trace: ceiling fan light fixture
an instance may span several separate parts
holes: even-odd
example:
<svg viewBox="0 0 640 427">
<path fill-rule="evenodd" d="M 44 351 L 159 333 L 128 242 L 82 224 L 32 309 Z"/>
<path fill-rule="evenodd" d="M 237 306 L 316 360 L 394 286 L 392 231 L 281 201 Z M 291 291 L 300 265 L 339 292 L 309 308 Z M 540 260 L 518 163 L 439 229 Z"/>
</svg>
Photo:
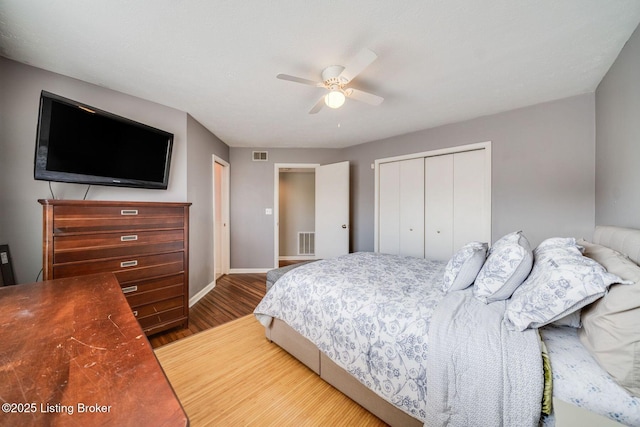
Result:
<svg viewBox="0 0 640 427">
<path fill-rule="evenodd" d="M 329 107 L 335 109 L 340 108 L 344 103 L 346 98 L 344 93 L 340 89 L 336 89 L 330 91 L 325 97 L 325 104 Z"/>
</svg>

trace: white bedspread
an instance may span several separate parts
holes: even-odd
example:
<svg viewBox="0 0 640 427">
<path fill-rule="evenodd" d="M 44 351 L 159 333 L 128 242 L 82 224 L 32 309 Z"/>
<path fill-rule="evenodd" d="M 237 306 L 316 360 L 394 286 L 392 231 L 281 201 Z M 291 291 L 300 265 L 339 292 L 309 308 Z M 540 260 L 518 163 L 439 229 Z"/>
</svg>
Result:
<svg viewBox="0 0 640 427">
<path fill-rule="evenodd" d="M 375 253 L 355 253 L 332 259 L 303 265 L 283 275 L 270 290 L 254 312 L 263 325 L 268 326 L 273 317 L 281 319 L 312 342 L 331 359 L 379 395 L 414 417 L 424 421 L 427 388 L 426 363 L 428 344 L 427 332 L 433 311 L 443 296 L 441 286 L 445 262 Z"/>
<path fill-rule="evenodd" d="M 430 382 L 427 403 L 427 422 L 425 426 L 432 427 L 441 426 L 457 427 L 478 426 L 537 427 L 540 418 L 542 397 L 544 384 L 540 341 L 537 330 L 529 329 L 522 332 L 509 330 L 503 321 L 507 301 L 497 301 L 486 305 L 474 297 L 472 287 L 465 290 L 451 292 L 441 301 L 433 316 L 429 334 L 431 346 L 427 368 L 427 374 Z"/>
</svg>

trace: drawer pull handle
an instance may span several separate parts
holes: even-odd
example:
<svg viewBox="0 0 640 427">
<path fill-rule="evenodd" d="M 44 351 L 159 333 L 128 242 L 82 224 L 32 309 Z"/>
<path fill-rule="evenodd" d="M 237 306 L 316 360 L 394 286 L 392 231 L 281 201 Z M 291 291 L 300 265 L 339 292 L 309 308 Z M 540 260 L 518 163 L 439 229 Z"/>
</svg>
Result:
<svg viewBox="0 0 640 427">
<path fill-rule="evenodd" d="M 125 242 L 128 241 L 136 241 L 138 240 L 138 236 L 136 235 L 124 235 L 126 236 L 121 236 L 121 241 Z"/>
<path fill-rule="evenodd" d="M 138 210 L 136 209 L 125 209 L 121 210 L 121 215 L 138 215 Z"/>
<path fill-rule="evenodd" d="M 131 261 L 124 261 L 120 263 L 121 268 L 137 266 L 138 263 L 137 260 L 133 260 Z"/>
<path fill-rule="evenodd" d="M 139 316 L 138 315 L 138 311 L 136 310 L 137 311 L 133 311 L 134 318 L 135 317 Z"/>
<path fill-rule="evenodd" d="M 122 292 L 125 294 L 137 291 L 138 289 L 136 284 L 135 286 L 131 286 L 123 288 L 122 287 Z"/>
</svg>

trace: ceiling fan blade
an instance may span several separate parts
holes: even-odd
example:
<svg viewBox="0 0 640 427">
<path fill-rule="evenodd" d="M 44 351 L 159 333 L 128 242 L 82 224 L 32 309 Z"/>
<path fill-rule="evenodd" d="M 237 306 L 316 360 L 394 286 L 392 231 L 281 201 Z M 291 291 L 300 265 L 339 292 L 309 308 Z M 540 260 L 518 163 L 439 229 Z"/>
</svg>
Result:
<svg viewBox="0 0 640 427">
<path fill-rule="evenodd" d="M 369 49 L 366 48 L 362 50 L 353 58 L 346 64 L 344 69 L 339 77 L 343 84 L 345 84 L 352 80 L 358 75 L 367 67 L 373 62 L 377 59 L 377 55 Z"/>
<path fill-rule="evenodd" d="M 285 74 L 279 74 L 275 77 L 279 79 L 280 79 L 308 85 L 313 86 L 319 87 L 323 87 L 322 83 L 298 77 Z"/>
<path fill-rule="evenodd" d="M 325 104 L 325 96 L 323 95 L 309 112 L 309 114 L 315 114 L 319 112 Z"/>
<path fill-rule="evenodd" d="M 352 99 L 372 105 L 377 106 L 381 104 L 384 100 L 384 98 L 373 94 L 356 89 L 349 88 L 345 90 L 345 94 L 348 98 Z"/>
</svg>

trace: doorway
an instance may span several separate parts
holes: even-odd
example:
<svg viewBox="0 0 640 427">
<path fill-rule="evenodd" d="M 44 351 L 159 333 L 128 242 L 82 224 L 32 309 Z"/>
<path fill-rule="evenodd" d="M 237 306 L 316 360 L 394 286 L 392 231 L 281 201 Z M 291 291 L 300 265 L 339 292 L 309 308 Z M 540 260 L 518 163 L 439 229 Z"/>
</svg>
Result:
<svg viewBox="0 0 640 427">
<path fill-rule="evenodd" d="M 213 258 L 214 282 L 221 276 L 229 273 L 230 264 L 229 202 L 229 163 L 214 155 L 213 160 Z"/>
<path fill-rule="evenodd" d="M 285 227 L 280 207 L 285 195 L 281 194 L 281 173 L 314 173 L 313 186 L 314 200 L 313 237 L 314 245 L 313 254 L 301 254 L 295 255 L 299 260 L 329 258 L 348 253 L 350 232 L 349 228 L 349 161 L 323 165 L 315 164 L 275 164 L 274 183 L 274 267 L 278 268 L 282 246 L 281 230 Z M 294 229 L 294 244 L 302 253 L 305 242 L 305 230 Z"/>
<path fill-rule="evenodd" d="M 298 261 L 315 259 L 315 170 L 318 164 L 275 164 L 274 201 L 274 265 L 277 269 L 282 261 Z"/>
</svg>

